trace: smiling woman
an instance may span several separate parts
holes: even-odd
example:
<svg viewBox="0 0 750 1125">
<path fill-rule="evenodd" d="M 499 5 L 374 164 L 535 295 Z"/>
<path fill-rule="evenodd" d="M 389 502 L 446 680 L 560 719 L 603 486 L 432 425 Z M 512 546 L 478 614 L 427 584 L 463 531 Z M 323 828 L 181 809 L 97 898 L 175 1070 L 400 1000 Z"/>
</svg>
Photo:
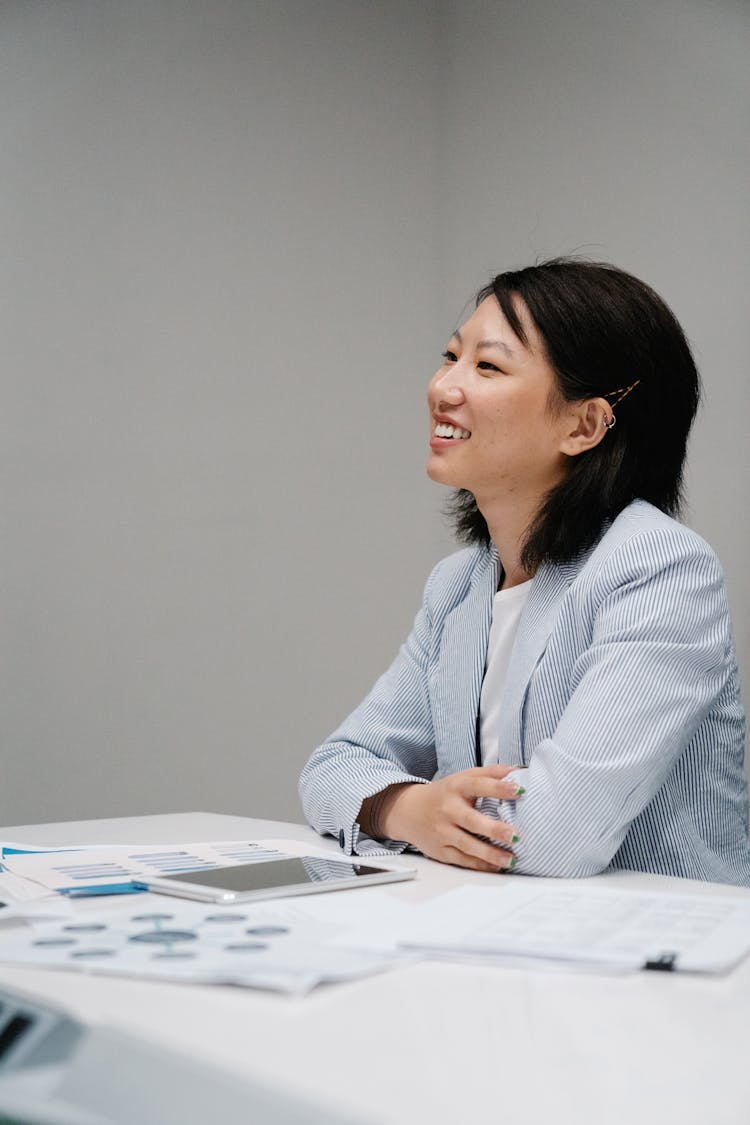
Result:
<svg viewBox="0 0 750 1125">
<path fill-rule="evenodd" d="M 412 632 L 393 663 L 358 709 L 312 756 L 303 772 L 299 789 L 306 815 L 317 831 L 334 834 L 347 853 L 382 854 L 412 846 L 432 858 L 473 869 L 571 877 L 618 867 L 750 886 L 747 789 L 743 769 L 744 722 L 723 575 L 715 555 L 701 538 L 677 521 L 687 440 L 699 399 L 699 376 L 682 329 L 660 297 L 643 282 L 610 265 L 558 259 L 498 276 L 478 294 L 475 312 L 452 336 L 429 386 L 430 478 L 455 490 L 451 506 L 459 538 L 471 545 L 437 565 L 429 579 Z"/>
<path fill-rule="evenodd" d="M 443 353 L 444 364 L 431 381 L 428 394 L 433 423 L 427 472 L 435 481 L 468 490 L 494 531 L 493 538 L 503 561 L 503 587 L 529 578 L 520 561 L 524 533 L 543 499 L 565 476 L 568 459 L 598 444 L 607 430 L 602 424 L 609 404 L 602 398 L 567 404 L 558 393 L 555 375 L 541 339 L 519 299 L 515 306 L 526 342 L 520 343 L 493 294 L 484 298 L 461 331 L 454 332 L 450 348 Z"/>
</svg>

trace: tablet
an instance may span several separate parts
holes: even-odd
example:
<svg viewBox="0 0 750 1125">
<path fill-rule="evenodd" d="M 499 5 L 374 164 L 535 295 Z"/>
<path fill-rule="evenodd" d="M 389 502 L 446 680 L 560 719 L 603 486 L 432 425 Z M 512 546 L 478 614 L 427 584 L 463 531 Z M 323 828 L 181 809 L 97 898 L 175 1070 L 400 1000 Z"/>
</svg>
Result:
<svg viewBox="0 0 750 1125">
<path fill-rule="evenodd" d="M 216 903 L 234 903 L 323 892 L 412 879 L 416 876 L 416 870 L 383 868 L 357 862 L 304 856 L 225 867 L 183 872 L 179 874 L 134 878 L 133 883 L 137 888 L 191 899 Z"/>
</svg>

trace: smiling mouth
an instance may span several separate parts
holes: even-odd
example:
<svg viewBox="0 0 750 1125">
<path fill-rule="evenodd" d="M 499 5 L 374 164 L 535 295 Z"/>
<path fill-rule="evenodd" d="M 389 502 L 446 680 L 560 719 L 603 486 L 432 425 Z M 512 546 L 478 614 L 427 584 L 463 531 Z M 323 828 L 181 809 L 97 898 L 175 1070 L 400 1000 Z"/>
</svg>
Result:
<svg viewBox="0 0 750 1125">
<path fill-rule="evenodd" d="M 434 436 L 442 438 L 447 438 L 455 440 L 466 440 L 471 436 L 470 431 L 468 431 L 452 425 L 444 423 L 437 423 L 434 432 Z"/>
</svg>

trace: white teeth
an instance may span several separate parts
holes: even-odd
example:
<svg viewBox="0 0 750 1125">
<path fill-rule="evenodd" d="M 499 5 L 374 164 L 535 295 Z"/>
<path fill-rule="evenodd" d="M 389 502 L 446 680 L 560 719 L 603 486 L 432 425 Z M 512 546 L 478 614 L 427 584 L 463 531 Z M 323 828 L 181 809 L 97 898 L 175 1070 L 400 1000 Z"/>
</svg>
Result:
<svg viewBox="0 0 750 1125">
<path fill-rule="evenodd" d="M 435 436 L 444 438 L 465 439 L 470 436 L 470 432 L 449 424 L 441 423 L 437 423 L 435 429 Z"/>
</svg>

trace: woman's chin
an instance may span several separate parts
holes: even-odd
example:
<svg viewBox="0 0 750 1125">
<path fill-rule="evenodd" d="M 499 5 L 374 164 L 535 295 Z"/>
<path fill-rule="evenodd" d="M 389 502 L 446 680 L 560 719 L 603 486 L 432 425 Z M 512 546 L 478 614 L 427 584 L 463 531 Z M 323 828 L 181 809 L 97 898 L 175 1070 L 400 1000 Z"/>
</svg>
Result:
<svg viewBox="0 0 750 1125">
<path fill-rule="evenodd" d="M 459 488 L 465 487 L 458 478 L 458 474 L 454 471 L 438 456 L 431 454 L 426 465 L 426 472 L 429 478 L 436 483 L 450 487 Z"/>
</svg>

